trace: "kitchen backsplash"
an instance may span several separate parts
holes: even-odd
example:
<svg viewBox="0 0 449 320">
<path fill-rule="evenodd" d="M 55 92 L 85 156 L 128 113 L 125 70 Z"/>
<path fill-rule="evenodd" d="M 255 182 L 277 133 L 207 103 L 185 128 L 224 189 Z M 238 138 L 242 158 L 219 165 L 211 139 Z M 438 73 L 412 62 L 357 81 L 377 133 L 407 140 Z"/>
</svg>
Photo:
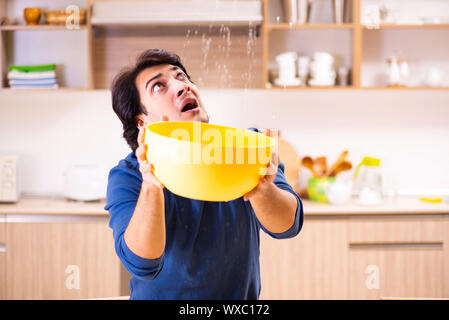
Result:
<svg viewBox="0 0 449 320">
<path fill-rule="evenodd" d="M 386 187 L 408 189 L 437 188 L 449 188 L 449 91 L 438 90 L 418 91 L 365 90 L 319 91 L 261 90 L 202 90 L 202 96 L 213 123 L 242 127 L 277 128 L 281 130 L 281 136 L 293 145 L 300 156 L 309 155 L 314 157 L 324 155 L 332 162 L 344 148 L 349 150 L 348 159 L 355 164 L 364 156 L 374 156 L 382 159 Z M 0 91 L 0 154 L 13 154 L 18 156 L 19 180 L 22 192 L 29 194 L 62 195 L 65 172 L 73 164 L 92 164 L 110 168 L 131 151 L 123 140 L 121 124 L 111 109 L 109 90 L 99 91 L 16 92 L 12 91 Z"/>
</svg>

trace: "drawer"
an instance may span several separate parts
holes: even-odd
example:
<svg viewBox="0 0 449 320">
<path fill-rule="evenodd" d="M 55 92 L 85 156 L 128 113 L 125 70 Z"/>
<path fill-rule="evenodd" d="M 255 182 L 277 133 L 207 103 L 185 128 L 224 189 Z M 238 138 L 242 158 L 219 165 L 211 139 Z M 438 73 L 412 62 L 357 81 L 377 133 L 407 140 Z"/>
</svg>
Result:
<svg viewBox="0 0 449 320">
<path fill-rule="evenodd" d="M 348 221 L 348 240 L 350 246 L 378 244 L 376 245 L 402 244 L 406 245 L 410 244 L 435 245 L 442 245 L 444 239 L 443 220 L 443 216 L 379 216 L 357 217 L 351 217 Z"/>
</svg>

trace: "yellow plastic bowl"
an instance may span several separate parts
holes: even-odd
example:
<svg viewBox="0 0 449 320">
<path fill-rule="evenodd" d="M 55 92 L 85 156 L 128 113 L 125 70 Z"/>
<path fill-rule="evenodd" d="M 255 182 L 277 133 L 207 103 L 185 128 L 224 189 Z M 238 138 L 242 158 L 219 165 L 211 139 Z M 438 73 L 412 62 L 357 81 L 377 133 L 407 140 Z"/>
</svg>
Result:
<svg viewBox="0 0 449 320">
<path fill-rule="evenodd" d="M 265 135 L 249 130 L 197 122 L 156 122 L 147 126 L 145 132 L 145 144 L 147 144 L 147 159 L 153 164 L 155 176 L 163 183 L 166 188 L 175 194 L 187 198 L 208 201 L 228 201 L 237 199 L 253 189 L 259 182 L 260 177 L 266 175 L 272 154 L 275 150 L 276 144 L 274 139 Z"/>
</svg>

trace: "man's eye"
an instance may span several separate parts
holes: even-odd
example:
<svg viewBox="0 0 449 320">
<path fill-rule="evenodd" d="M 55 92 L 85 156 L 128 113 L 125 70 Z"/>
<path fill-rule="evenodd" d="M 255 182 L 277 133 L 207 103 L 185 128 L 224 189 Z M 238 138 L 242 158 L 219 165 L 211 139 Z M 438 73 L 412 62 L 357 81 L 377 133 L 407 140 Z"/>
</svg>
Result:
<svg viewBox="0 0 449 320">
<path fill-rule="evenodd" d="M 183 73 L 178 73 L 177 75 L 177 79 L 182 80 L 184 80 L 186 77 L 187 76 Z"/>
<path fill-rule="evenodd" d="M 158 82 L 154 84 L 152 88 L 152 91 L 155 92 L 156 92 L 163 88 L 163 84 L 160 82 Z"/>
</svg>

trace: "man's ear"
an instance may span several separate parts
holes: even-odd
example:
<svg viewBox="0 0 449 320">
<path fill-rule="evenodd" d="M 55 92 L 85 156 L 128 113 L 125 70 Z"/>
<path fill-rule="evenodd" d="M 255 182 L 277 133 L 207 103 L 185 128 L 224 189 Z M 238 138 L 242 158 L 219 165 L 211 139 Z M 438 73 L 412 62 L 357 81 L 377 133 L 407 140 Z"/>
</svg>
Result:
<svg viewBox="0 0 449 320">
<path fill-rule="evenodd" d="M 145 121 L 144 116 L 145 115 L 141 114 L 135 117 L 137 125 L 137 127 L 141 127 L 145 125 Z"/>
</svg>

